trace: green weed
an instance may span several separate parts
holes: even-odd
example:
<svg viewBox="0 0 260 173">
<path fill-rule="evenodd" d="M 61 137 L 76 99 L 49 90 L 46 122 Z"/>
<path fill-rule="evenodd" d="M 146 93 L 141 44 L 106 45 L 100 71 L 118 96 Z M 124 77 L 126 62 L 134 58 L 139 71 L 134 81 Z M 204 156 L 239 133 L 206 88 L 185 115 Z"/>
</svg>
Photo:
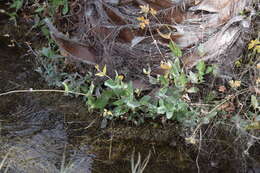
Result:
<svg viewBox="0 0 260 173">
<path fill-rule="evenodd" d="M 96 76 L 105 77 L 108 79 L 104 82 L 104 87 L 96 86 L 91 81 L 93 74 L 89 73 L 85 75 L 80 74 L 76 72 L 71 73 L 66 70 L 64 65 L 64 58 L 57 52 L 57 48 L 52 46 L 54 42 L 50 37 L 49 32 L 44 24 L 43 20 L 46 16 L 45 11 L 52 19 L 57 13 L 64 15 L 69 13 L 68 0 L 53 0 L 49 1 L 36 2 L 34 5 L 34 17 L 35 23 L 32 28 L 40 28 L 42 32 L 48 40 L 48 47 L 44 47 L 39 53 L 42 57 L 38 59 L 39 68 L 37 70 L 45 79 L 49 85 L 61 87 L 65 87 L 65 91 L 70 91 L 79 93 L 83 93 L 86 104 L 90 110 L 97 110 L 107 119 L 114 119 L 118 118 L 130 121 L 140 125 L 146 118 L 155 119 L 163 117 L 170 120 L 176 120 L 182 124 L 191 125 L 195 125 L 202 121 L 209 122 L 209 119 L 215 116 L 218 109 L 211 112 L 210 107 L 220 104 L 223 98 L 217 98 L 216 91 L 204 91 L 206 95 L 200 98 L 200 93 L 204 92 L 200 88 L 207 83 L 204 76 L 216 75 L 217 69 L 214 65 L 210 66 L 206 65 L 204 61 L 200 61 L 192 71 L 186 72 L 182 66 L 180 59 L 182 52 L 178 45 L 171 40 L 169 43 L 169 48 L 172 53 L 172 58 L 166 62 L 162 62 L 161 67 L 168 72 L 164 75 L 152 76 L 150 69 L 144 69 L 144 72 L 147 76 L 151 85 L 155 86 L 155 92 L 151 95 L 134 88 L 132 82 L 124 82 L 119 74 L 113 79 L 106 75 L 106 68 L 98 69 Z M 254 69 L 254 76 L 259 76 L 259 65 L 255 60 L 259 52 L 259 40 L 255 39 L 250 42 L 248 46 L 249 51 L 248 56 L 250 69 Z M 250 97 L 245 101 L 250 103 L 248 111 L 256 115 L 259 110 L 259 94 L 251 93 Z M 240 80 L 232 80 L 228 82 L 232 92 L 239 92 L 243 84 L 247 83 Z M 23 8 L 24 0 L 14 0 L 10 7 L 16 10 L 10 17 L 17 17 L 17 12 Z M 254 89 L 257 91 L 260 81 L 259 77 L 254 78 Z M 193 101 L 192 96 L 195 96 L 197 100 L 202 100 L 202 103 L 197 103 L 198 107 Z M 237 68 L 241 68 L 242 60 L 236 63 Z M 144 18 L 141 22 L 145 23 L 145 26 L 150 24 Z M 211 104 L 209 107 L 200 106 L 204 103 Z M 153 9 L 149 9 L 149 14 L 154 15 Z M 258 119 L 258 116 L 252 116 L 252 120 Z M 161 34 L 161 36 L 169 38 L 169 36 Z M 221 112 L 227 113 L 220 109 Z M 203 49 L 200 53 L 203 54 Z"/>
<path fill-rule="evenodd" d="M 189 103 L 190 101 L 185 100 L 184 96 L 188 97 L 188 94 L 200 92 L 199 90 L 195 85 L 203 83 L 204 76 L 212 72 L 213 67 L 207 65 L 203 62 L 198 63 L 196 67 L 197 71 L 186 74 L 182 67 L 179 58 L 175 58 L 173 62 L 169 60 L 167 63 L 169 71 L 168 75 L 159 75 L 156 77 L 151 77 L 149 70 L 145 70 L 151 84 L 155 84 L 160 87 L 157 88 L 154 96 L 143 94 L 141 90 L 133 88 L 133 82 L 124 82 L 119 74 L 113 79 L 107 76 L 106 66 L 105 65 L 101 71 L 97 65 L 96 68 L 99 72 L 95 75 L 101 77 L 106 77 L 107 79 L 104 83 L 105 87 L 101 88 L 89 82 L 90 76 L 84 77 L 77 74 L 68 74 L 54 71 L 56 70 L 58 65 L 52 64 L 54 66 L 45 66 L 51 63 L 43 63 L 43 69 L 37 71 L 43 74 L 48 82 L 54 85 L 59 86 L 63 85 L 65 87 L 65 91 L 70 91 L 83 92 L 88 96 L 84 98 L 89 109 L 90 110 L 97 110 L 103 114 L 104 118 L 111 119 L 118 118 L 133 122 L 137 124 L 143 123 L 146 118 L 156 119 L 164 116 L 170 120 L 176 120 L 182 123 L 188 122 L 188 124 L 195 124 L 199 121 L 197 116 L 199 113 L 199 109 L 193 109 Z M 61 58 L 53 52 L 50 48 L 43 48 L 41 52 L 45 57 L 51 59 L 55 62 L 55 58 Z M 52 79 L 56 79 L 53 82 Z"/>
</svg>

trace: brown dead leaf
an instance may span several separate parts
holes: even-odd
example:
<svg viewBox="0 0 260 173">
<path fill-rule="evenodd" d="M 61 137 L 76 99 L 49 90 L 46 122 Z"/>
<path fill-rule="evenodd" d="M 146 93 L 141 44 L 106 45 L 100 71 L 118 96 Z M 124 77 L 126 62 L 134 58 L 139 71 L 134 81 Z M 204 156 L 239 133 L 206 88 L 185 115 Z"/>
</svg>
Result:
<svg viewBox="0 0 260 173">
<path fill-rule="evenodd" d="M 60 50 L 60 54 L 65 57 L 69 56 L 69 55 L 66 51 L 62 50 Z"/>
<path fill-rule="evenodd" d="M 250 87 L 250 91 L 255 93 L 259 95 L 260 95 L 260 89 L 259 89 L 256 87 Z"/>
<path fill-rule="evenodd" d="M 166 39 L 170 40 L 171 38 L 171 32 L 170 32 L 167 34 L 165 34 L 161 33 L 159 29 L 157 29 L 158 34 L 163 38 Z"/>
<path fill-rule="evenodd" d="M 218 108 L 218 110 L 222 110 L 228 112 L 234 112 L 235 111 L 235 107 L 233 103 L 231 102 L 227 102 L 223 104 Z"/>
<path fill-rule="evenodd" d="M 192 8 L 192 10 L 201 10 L 211 12 L 216 12 L 214 13 L 218 12 L 225 7 L 230 3 L 233 3 L 231 2 L 235 0 L 202 0 L 198 5 Z"/>
<path fill-rule="evenodd" d="M 231 114 L 225 114 L 224 117 L 229 119 L 233 116 Z"/>
<path fill-rule="evenodd" d="M 72 57 L 76 59 L 87 63 L 93 65 L 97 64 L 98 59 L 90 47 L 79 42 L 72 40 L 68 38 L 63 34 L 57 30 L 49 20 L 47 20 L 45 21 L 51 32 L 51 35 L 52 37 L 56 42 L 58 44 L 61 51 L 66 52 L 66 54 L 68 54 Z"/>
<path fill-rule="evenodd" d="M 224 93 L 226 91 L 226 87 L 224 86 L 219 86 L 218 89 L 218 91 Z"/>
<path fill-rule="evenodd" d="M 171 0 L 143 0 L 145 1 L 152 7 L 156 9 L 167 8 L 168 8 L 172 7 L 173 3 Z"/>
</svg>

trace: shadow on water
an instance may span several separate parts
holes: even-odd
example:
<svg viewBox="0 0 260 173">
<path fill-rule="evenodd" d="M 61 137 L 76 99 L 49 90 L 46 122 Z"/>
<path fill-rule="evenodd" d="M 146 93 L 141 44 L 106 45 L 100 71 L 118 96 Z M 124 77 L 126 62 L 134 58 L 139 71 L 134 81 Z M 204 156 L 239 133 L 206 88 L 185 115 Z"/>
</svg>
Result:
<svg viewBox="0 0 260 173">
<path fill-rule="evenodd" d="M 131 172 L 130 161 L 134 149 L 137 162 L 137 153 L 140 152 L 142 160 L 151 152 L 151 158 L 145 171 L 152 173 L 191 172 L 198 172 L 198 163 L 200 168 L 200 172 L 250 172 L 248 173 L 260 172 L 259 167 L 251 164 L 254 169 L 248 169 L 251 167 L 242 165 L 249 161 L 244 158 L 239 158 L 244 149 L 237 146 L 233 147 L 235 139 L 219 139 L 224 141 L 222 145 L 218 144 L 214 141 L 209 141 L 206 143 L 207 147 L 200 151 L 201 154 L 198 160 L 198 147 L 190 144 L 186 144 L 179 134 L 180 130 L 173 124 L 166 127 L 154 124 L 150 124 L 140 127 L 133 127 L 119 123 L 111 123 L 107 129 L 100 129 L 100 119 L 98 115 L 92 114 L 88 114 L 85 107 L 80 100 L 53 93 L 29 94 L 31 93 L 21 93 L 0 97 L 0 158 L 8 157 L 1 171 L 7 170 L 12 173 L 39 173 L 43 172 L 52 173 L 61 172 L 65 166 L 67 172 L 88 173 L 88 172 L 99 173 L 107 172 L 116 173 Z M 0 93 L 6 92 L 12 90 L 33 88 L 37 89 L 48 88 L 38 74 L 33 71 L 33 61 L 30 55 L 26 55 L 25 49 L 16 45 L 15 47 L 9 47 L 14 36 L 11 32 L 17 30 L 12 28 L 12 25 L 7 24 L 6 16 L 4 17 L 0 15 Z M 259 147 L 252 147 L 252 152 L 256 161 L 260 161 L 260 154 Z M 7 33 L 11 34 L 10 38 L 1 36 Z M 223 134 L 216 134 L 220 136 Z"/>
</svg>

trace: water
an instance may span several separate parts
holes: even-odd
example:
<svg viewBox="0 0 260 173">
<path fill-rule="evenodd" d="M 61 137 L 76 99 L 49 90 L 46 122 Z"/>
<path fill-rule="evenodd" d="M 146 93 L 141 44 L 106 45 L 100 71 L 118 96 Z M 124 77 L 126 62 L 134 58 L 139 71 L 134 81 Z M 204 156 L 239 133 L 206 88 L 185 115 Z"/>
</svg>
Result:
<svg viewBox="0 0 260 173">
<path fill-rule="evenodd" d="M 75 149 L 72 146 L 69 140 L 69 136 L 66 129 L 66 124 L 64 119 L 65 115 L 59 108 L 64 100 L 59 102 L 64 96 L 56 96 L 52 94 L 37 94 L 33 95 L 28 93 L 21 93 L 23 94 L 18 94 L 3 96 L 0 99 L 0 126 L 1 130 L 0 145 L 0 154 L 3 158 L 9 151 L 7 162 L 9 172 L 58 172 L 61 170 L 63 162 L 67 167 L 70 165 L 74 165 L 73 171 L 80 172 L 90 172 L 91 166 L 95 155 L 87 154 L 88 146 Z M 5 37 L 0 37 L 0 74 L 0 91 L 1 93 L 12 90 L 35 88 L 42 86 L 40 78 L 38 74 L 32 71 L 33 67 L 29 56 L 22 56 L 25 52 L 18 47 L 7 47 L 10 43 L 10 39 Z"/>
</svg>

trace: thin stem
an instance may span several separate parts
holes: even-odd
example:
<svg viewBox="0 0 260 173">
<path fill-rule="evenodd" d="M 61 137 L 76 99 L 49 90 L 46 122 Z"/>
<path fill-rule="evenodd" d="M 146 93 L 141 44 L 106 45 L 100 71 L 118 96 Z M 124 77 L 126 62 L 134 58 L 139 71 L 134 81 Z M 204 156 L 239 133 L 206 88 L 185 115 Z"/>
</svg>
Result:
<svg viewBox="0 0 260 173">
<path fill-rule="evenodd" d="M 62 93 L 71 94 L 84 96 L 88 96 L 88 95 L 83 93 L 71 91 L 58 90 L 52 89 L 43 89 L 37 90 L 30 89 L 26 90 L 17 90 L 9 91 L 4 93 L 0 93 L 0 96 L 11 95 L 9 94 L 24 93 L 34 93 L 49 92 Z"/>
</svg>

